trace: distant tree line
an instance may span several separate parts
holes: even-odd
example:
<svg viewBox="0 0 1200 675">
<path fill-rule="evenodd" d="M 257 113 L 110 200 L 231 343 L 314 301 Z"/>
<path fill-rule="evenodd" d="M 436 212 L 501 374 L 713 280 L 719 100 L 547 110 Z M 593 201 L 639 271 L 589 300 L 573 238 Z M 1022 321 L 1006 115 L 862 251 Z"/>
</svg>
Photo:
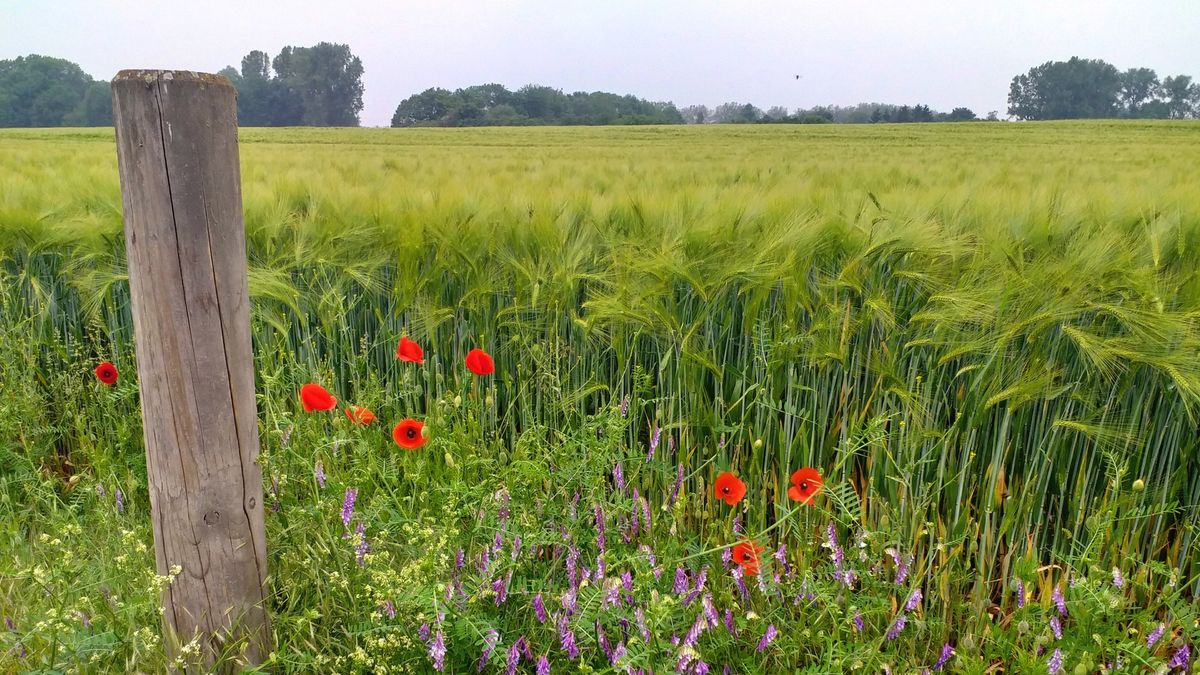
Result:
<svg viewBox="0 0 1200 675">
<path fill-rule="evenodd" d="M 620 95 L 604 92 L 576 92 L 569 94 L 551 87 L 529 84 L 513 92 L 499 84 L 484 84 L 453 90 L 431 88 L 404 99 L 397 107 L 390 124 L 394 127 L 432 126 L 584 125 L 679 124 L 684 121 L 673 103 L 652 102 L 629 95 Z"/>
<path fill-rule="evenodd" d="M 237 89 L 238 121 L 241 126 L 359 126 L 359 114 L 363 107 L 363 68 L 360 58 L 353 54 L 348 45 L 322 42 L 312 47 L 284 47 L 273 60 L 265 52 L 254 50 L 242 58 L 240 71 L 230 66 L 220 71 Z"/>
<path fill-rule="evenodd" d="M 1041 120 L 1095 118 L 1194 118 L 1200 115 L 1200 88 L 1187 74 L 1160 79 L 1153 69 L 1140 67 L 1122 71 L 1104 61 L 1073 57 L 1067 61 L 1047 62 L 1013 78 L 1008 97 L 1008 115 L 1023 120 Z"/>
<path fill-rule="evenodd" d="M 77 65 L 67 60 L 33 54 L 8 60 L 0 60 L 0 127 L 108 126 L 112 124 L 112 107 L 110 86 L 108 82 L 94 80 Z"/>
<path fill-rule="evenodd" d="M 862 103 L 852 106 L 819 106 L 811 108 L 800 108 L 790 112 L 787 108 L 776 106 L 763 110 L 751 104 L 729 102 L 711 109 L 703 105 L 687 106 L 680 111 L 686 124 L 758 123 L 807 124 L 839 123 L 844 124 L 932 122 L 957 121 L 970 121 L 978 119 L 973 111 L 965 107 L 955 108 L 949 113 L 935 111 L 927 105 L 899 105 L 876 103 Z M 998 119 L 994 111 L 989 114 L 987 119 L 994 121 Z"/>
</svg>

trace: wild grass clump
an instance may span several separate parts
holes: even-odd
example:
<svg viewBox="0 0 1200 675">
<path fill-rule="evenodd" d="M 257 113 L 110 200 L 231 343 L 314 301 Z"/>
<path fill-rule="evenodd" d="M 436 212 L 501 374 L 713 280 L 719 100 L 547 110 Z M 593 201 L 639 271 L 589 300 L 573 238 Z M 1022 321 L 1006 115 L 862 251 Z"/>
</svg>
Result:
<svg viewBox="0 0 1200 675">
<path fill-rule="evenodd" d="M 977 673 L 996 663 L 1035 672 L 1059 654 L 1066 669 L 1163 668 L 1195 639 L 1200 483 L 1197 443 L 1200 192 L 1188 178 L 1198 139 L 1186 123 L 1067 123 L 762 129 L 243 130 L 241 145 L 271 566 L 274 667 L 283 670 L 428 671 L 437 635 L 450 671 L 515 660 L 527 672 L 545 655 L 554 668 L 722 668 L 745 672 L 803 668 L 904 672 L 937 666 Z M 0 642 L 0 665 L 24 670 L 94 662 L 97 669 L 165 668 L 157 622 L 150 534 L 119 198 L 111 133 L 28 131 L 0 133 L 0 470 L 0 518 L 10 553 L 0 565 L 0 611 L 14 620 Z M 302 413 L 296 390 L 314 381 L 380 417 L 376 426 Z M 762 544 L 762 578 L 736 580 L 720 554 L 745 538 Z M 789 478 L 798 467 L 815 467 L 825 479 L 820 497 L 803 509 L 788 498 Z M 430 442 L 412 453 L 397 448 L 384 427 L 409 416 L 426 421 Z M 747 496 L 732 508 L 711 494 L 715 477 L 728 470 L 747 483 Z M 462 367 L 474 346 L 495 356 L 495 375 L 480 381 Z M 396 341 L 405 334 L 427 348 L 422 366 L 396 360 Z M 110 389 L 90 375 L 103 359 L 117 364 L 123 379 Z M 356 490 L 352 520 L 341 520 L 347 489 Z M 651 522 L 630 532 L 644 500 Z M 693 591 L 675 592 L 676 567 Z M 562 645 L 569 630 L 579 655 Z M 547 621 L 532 606 L 540 593 Z"/>
</svg>

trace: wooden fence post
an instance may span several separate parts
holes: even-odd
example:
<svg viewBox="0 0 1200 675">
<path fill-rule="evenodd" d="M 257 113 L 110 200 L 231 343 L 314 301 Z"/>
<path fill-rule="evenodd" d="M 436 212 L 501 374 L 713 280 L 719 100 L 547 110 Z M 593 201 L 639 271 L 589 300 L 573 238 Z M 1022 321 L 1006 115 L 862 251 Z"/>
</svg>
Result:
<svg viewBox="0 0 1200 675">
<path fill-rule="evenodd" d="M 260 664 L 270 649 L 270 629 L 265 607 L 266 551 L 261 470 L 256 461 L 259 449 L 248 299 L 246 250 L 237 141 L 235 91 L 224 77 L 183 71 L 124 70 L 112 82 L 114 115 L 157 570 L 161 576 L 180 571 L 163 592 L 168 656 L 198 638 L 202 664 Z"/>
</svg>

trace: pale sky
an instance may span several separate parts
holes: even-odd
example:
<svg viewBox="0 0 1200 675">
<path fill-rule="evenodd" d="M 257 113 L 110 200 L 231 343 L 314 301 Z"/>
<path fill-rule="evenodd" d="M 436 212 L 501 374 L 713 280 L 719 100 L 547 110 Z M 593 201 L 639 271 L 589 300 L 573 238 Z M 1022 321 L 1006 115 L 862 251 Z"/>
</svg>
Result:
<svg viewBox="0 0 1200 675">
<path fill-rule="evenodd" d="M 792 107 L 872 101 L 902 104 L 924 103 L 944 112 L 963 104 L 982 116 L 992 109 L 1004 116 L 1009 80 L 1032 66 L 1073 56 L 1104 59 L 1122 69 L 1145 65 L 1160 75 L 1190 74 L 1200 80 L 1200 0 L 960 0 L 935 2 L 856 0 L 787 1 L 643 0 L 408 1 L 210 0 L 201 3 L 124 0 L 0 0 L 0 60 L 33 53 L 71 59 L 97 79 L 109 79 L 123 68 L 170 68 L 215 72 L 256 48 L 275 56 L 284 45 L 307 46 L 323 41 L 347 43 L 365 64 L 363 125 L 387 125 L 400 100 L 433 85 L 451 89 L 495 81 L 513 89 L 531 82 L 570 91 L 599 90 L 685 104 L 735 102 Z"/>
</svg>

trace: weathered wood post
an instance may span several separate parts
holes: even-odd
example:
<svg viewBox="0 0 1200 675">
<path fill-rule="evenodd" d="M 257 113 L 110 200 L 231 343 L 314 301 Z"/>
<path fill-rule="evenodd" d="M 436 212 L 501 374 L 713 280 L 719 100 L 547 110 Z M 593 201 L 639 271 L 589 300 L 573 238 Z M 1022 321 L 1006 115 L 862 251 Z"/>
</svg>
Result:
<svg viewBox="0 0 1200 675">
<path fill-rule="evenodd" d="M 169 651 L 198 637 L 203 664 L 234 656 L 244 663 L 259 664 L 269 651 L 270 631 L 265 607 L 266 551 L 261 477 L 248 300 L 246 250 L 237 141 L 235 91 L 223 76 L 182 71 L 124 70 L 112 81 L 114 116 L 157 569 L 164 576 L 178 565 L 182 570 L 162 594 Z"/>
</svg>

